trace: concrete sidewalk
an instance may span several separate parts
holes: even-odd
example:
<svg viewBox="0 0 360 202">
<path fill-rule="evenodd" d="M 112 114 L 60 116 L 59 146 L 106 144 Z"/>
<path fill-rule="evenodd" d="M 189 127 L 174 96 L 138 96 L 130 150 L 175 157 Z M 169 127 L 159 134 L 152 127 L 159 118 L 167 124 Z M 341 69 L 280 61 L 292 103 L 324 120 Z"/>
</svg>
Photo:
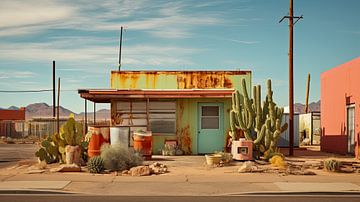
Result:
<svg viewBox="0 0 360 202">
<path fill-rule="evenodd" d="M 156 175 L 140 177 L 122 176 L 116 176 L 112 174 L 91 174 L 86 172 L 74 173 L 53 173 L 49 172 L 30 174 L 25 174 L 29 167 L 22 165 L 0 169 L 0 193 L 9 190 L 55 190 L 63 192 L 73 193 L 103 195 L 162 196 L 191 196 L 195 195 L 204 196 L 230 195 L 247 193 L 292 192 L 353 192 L 360 193 L 360 174 L 329 173 L 322 170 L 313 170 L 318 175 L 308 176 L 304 176 L 284 175 L 272 173 L 237 173 L 238 166 L 236 162 L 233 165 L 219 168 L 210 168 L 204 165 L 204 156 L 191 156 L 165 157 L 157 156 L 154 160 L 168 165 L 170 172 L 162 175 Z"/>
</svg>

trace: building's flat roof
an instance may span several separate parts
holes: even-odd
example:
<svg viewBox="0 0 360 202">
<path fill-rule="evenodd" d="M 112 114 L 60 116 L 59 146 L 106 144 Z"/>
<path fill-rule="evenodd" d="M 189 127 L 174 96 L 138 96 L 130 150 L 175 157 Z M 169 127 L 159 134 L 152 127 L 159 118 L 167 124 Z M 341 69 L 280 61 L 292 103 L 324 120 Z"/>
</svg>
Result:
<svg viewBox="0 0 360 202">
<path fill-rule="evenodd" d="M 162 74 L 160 73 L 169 74 L 194 73 L 210 73 L 208 74 L 215 73 L 223 73 L 231 75 L 240 75 L 247 74 L 251 73 L 251 70 L 158 70 L 160 71 L 152 70 L 134 70 L 136 71 L 128 70 L 122 70 L 120 71 L 116 70 L 112 70 L 111 73 L 116 73 L 137 74 L 141 73 L 148 74 Z"/>
<path fill-rule="evenodd" d="M 231 98 L 234 89 L 79 89 L 78 92 L 82 98 L 98 103 L 110 103 L 114 99 L 127 99 L 131 98 L 136 99 L 145 99 L 150 98 L 148 99 L 167 98 Z"/>
</svg>

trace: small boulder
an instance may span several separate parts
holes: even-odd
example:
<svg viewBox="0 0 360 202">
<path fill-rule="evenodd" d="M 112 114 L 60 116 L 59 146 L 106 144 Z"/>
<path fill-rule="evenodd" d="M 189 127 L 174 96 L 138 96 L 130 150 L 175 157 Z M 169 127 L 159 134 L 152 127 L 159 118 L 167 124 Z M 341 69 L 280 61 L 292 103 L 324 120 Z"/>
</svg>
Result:
<svg viewBox="0 0 360 202">
<path fill-rule="evenodd" d="M 149 176 L 151 173 L 150 167 L 148 166 L 136 166 L 138 167 L 134 167 L 129 170 L 129 174 L 132 176 Z"/>
<path fill-rule="evenodd" d="M 52 171 L 61 172 L 81 172 L 81 167 L 79 165 L 75 164 L 63 164 L 65 165 L 61 165 L 57 168 Z"/>
<path fill-rule="evenodd" d="M 128 175 L 129 174 L 129 170 L 123 170 L 121 173 L 121 175 Z"/>
<path fill-rule="evenodd" d="M 243 163 L 238 170 L 239 173 L 243 173 L 252 172 L 253 168 L 254 167 L 255 167 L 253 162 L 249 161 L 247 161 Z"/>
</svg>

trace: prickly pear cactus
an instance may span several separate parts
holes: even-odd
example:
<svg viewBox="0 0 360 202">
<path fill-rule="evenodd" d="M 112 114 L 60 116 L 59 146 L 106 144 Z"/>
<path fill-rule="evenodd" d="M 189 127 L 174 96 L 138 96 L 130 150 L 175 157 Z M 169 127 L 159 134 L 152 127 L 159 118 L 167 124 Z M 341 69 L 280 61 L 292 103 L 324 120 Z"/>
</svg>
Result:
<svg viewBox="0 0 360 202">
<path fill-rule="evenodd" d="M 41 147 L 35 154 L 41 161 L 44 161 L 49 164 L 50 163 L 52 163 L 58 161 L 59 157 L 59 153 L 57 147 L 55 143 L 51 141 L 51 139 L 50 137 L 45 140 L 41 142 L 42 149 Z"/>
<path fill-rule="evenodd" d="M 105 170 L 104 165 L 104 161 L 101 156 L 95 156 L 93 157 L 88 161 L 87 166 L 90 173 L 100 173 Z"/>
<path fill-rule="evenodd" d="M 83 133 L 82 126 L 80 123 L 76 122 L 73 116 L 70 116 L 69 120 L 62 126 L 60 132 L 61 138 L 65 140 L 67 144 L 73 146 L 80 145 L 83 138 Z"/>
<path fill-rule="evenodd" d="M 245 138 L 253 141 L 255 150 L 262 153 L 268 153 L 268 154 L 276 152 L 277 144 L 281 134 L 288 128 L 286 123 L 282 125 L 283 108 L 277 107 L 272 98 L 273 94 L 271 86 L 271 80 L 267 80 L 267 93 L 265 101 L 261 105 L 261 86 L 259 85 L 253 87 L 253 98 L 250 98 L 247 92 L 245 78 L 242 81 L 242 95 L 236 90 L 232 96 L 232 109 L 230 113 L 230 119 L 231 135 L 233 140 L 236 140 L 236 129 L 244 130 Z"/>
<path fill-rule="evenodd" d="M 72 114 L 69 119 L 65 124 L 61 126 L 60 130 L 60 134 L 56 133 L 49 137 L 41 143 L 41 147 L 35 154 L 41 161 L 45 161 L 48 163 L 52 163 L 56 162 L 65 163 L 66 161 L 66 145 L 77 146 L 77 145 L 81 146 L 81 153 L 85 155 L 87 148 L 87 143 L 83 141 L 82 124 L 76 122 Z"/>
</svg>

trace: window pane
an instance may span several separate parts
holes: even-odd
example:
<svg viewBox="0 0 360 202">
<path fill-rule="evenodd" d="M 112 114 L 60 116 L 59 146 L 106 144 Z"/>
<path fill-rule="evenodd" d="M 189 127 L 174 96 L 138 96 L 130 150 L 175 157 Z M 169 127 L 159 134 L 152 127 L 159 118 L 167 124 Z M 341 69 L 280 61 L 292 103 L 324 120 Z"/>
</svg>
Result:
<svg viewBox="0 0 360 202">
<path fill-rule="evenodd" d="M 175 120 L 156 120 L 152 119 L 154 120 L 150 120 L 151 126 L 151 131 L 154 133 L 176 133 L 175 128 Z"/>
<path fill-rule="evenodd" d="M 202 117 L 201 120 L 201 129 L 219 129 L 219 117 Z"/>
<path fill-rule="evenodd" d="M 217 106 L 202 106 L 202 116 L 219 116 L 219 107 Z"/>
</svg>

